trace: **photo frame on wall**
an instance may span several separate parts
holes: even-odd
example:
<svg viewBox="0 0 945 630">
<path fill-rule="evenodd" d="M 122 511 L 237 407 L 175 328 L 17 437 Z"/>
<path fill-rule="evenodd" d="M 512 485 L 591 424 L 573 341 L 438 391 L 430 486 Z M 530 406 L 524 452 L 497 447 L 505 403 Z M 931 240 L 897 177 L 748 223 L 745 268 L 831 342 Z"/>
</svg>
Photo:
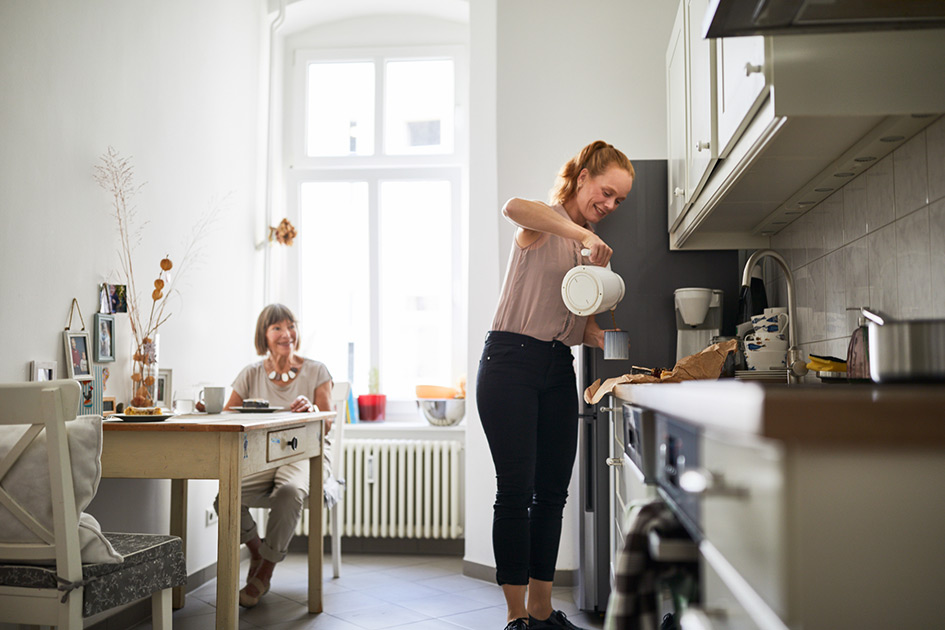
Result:
<svg viewBox="0 0 945 630">
<path fill-rule="evenodd" d="M 31 361 L 29 379 L 31 381 L 51 381 L 57 379 L 57 366 L 56 362 L 51 362 Z"/>
<path fill-rule="evenodd" d="M 115 319 L 114 315 L 101 313 L 94 314 L 94 349 L 93 356 L 95 362 L 115 362 Z"/>
<path fill-rule="evenodd" d="M 65 361 L 67 377 L 80 381 L 92 381 L 94 377 L 91 360 L 91 346 L 89 334 L 83 330 L 78 332 L 67 330 L 63 333 L 65 356 Z"/>
<path fill-rule="evenodd" d="M 159 369 L 157 379 L 155 385 L 154 395 L 155 405 L 167 409 L 171 409 L 173 397 L 172 382 L 172 369 Z"/>
</svg>

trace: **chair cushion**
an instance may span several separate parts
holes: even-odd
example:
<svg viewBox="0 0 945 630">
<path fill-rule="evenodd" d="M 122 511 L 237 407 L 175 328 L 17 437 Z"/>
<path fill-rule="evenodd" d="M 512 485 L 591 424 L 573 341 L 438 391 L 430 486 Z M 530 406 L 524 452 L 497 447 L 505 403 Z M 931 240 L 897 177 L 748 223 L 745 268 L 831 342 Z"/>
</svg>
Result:
<svg viewBox="0 0 945 630">
<path fill-rule="evenodd" d="M 186 584 L 186 567 L 181 538 L 173 536 L 142 534 L 104 533 L 106 538 L 123 559 L 122 564 L 101 563 L 83 564 L 83 579 L 86 583 L 83 606 L 83 616 L 87 617 L 149 596 L 155 591 Z M 0 585 L 30 588 L 57 588 L 57 579 L 55 569 L 32 565 L 0 564 Z"/>
<path fill-rule="evenodd" d="M 80 416 L 66 424 L 79 528 L 80 553 L 83 563 L 121 563 L 121 557 L 102 534 L 100 525 L 95 518 L 84 512 L 97 491 L 101 478 L 102 416 Z M 53 521 L 49 471 L 46 450 L 46 436 L 44 430 L 30 445 L 0 483 L 21 506 L 36 517 L 43 526 L 53 531 Z M 15 543 L 41 542 L 38 538 L 0 505 L 0 541 Z M 0 459 L 9 452 L 26 430 L 23 425 L 0 426 Z"/>
</svg>

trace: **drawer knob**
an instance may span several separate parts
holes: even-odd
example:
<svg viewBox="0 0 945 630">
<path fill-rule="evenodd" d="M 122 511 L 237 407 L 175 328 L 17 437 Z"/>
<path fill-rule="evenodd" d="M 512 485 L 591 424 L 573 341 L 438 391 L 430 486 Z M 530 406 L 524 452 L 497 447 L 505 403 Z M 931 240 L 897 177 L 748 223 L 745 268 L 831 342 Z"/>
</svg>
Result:
<svg viewBox="0 0 945 630">
<path fill-rule="evenodd" d="M 298 438 L 294 436 L 291 440 L 287 441 L 287 446 L 291 448 L 293 450 L 297 450 L 299 445 Z"/>
<path fill-rule="evenodd" d="M 673 195 L 677 197 L 684 196 L 685 192 L 684 188 L 679 187 L 675 187 L 673 191 Z"/>
<path fill-rule="evenodd" d="M 698 153 L 704 150 L 707 150 L 711 148 L 711 142 L 704 142 L 700 141 L 695 144 L 695 148 Z"/>
</svg>

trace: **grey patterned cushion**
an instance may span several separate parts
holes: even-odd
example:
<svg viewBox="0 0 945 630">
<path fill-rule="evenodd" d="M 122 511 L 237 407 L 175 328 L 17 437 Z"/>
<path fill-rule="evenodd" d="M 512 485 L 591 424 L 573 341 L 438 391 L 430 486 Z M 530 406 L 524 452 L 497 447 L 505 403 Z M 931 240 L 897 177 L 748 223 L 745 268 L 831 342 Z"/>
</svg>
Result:
<svg viewBox="0 0 945 630">
<path fill-rule="evenodd" d="M 113 548 L 125 559 L 121 564 L 83 564 L 83 579 L 85 586 L 83 613 L 85 617 L 150 596 L 153 592 L 167 588 L 184 585 L 186 581 L 186 568 L 181 539 L 174 536 L 142 534 L 104 533 Z M 54 568 L 31 565 L 0 564 L 0 585 L 33 588 L 57 588 L 57 577 Z"/>
</svg>

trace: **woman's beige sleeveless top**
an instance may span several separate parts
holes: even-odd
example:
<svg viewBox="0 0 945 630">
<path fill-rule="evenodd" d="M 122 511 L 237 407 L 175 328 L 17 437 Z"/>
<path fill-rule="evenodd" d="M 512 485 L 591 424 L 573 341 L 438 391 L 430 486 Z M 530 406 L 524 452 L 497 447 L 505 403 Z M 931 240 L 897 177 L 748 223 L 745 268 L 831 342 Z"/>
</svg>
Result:
<svg viewBox="0 0 945 630">
<path fill-rule="evenodd" d="M 587 263 L 580 253 L 581 245 L 576 241 L 545 233 L 527 248 L 521 248 L 514 239 L 504 282 L 491 330 L 517 333 L 545 341 L 557 340 L 569 346 L 582 344 L 587 317 L 578 317 L 566 308 L 561 295 L 561 284 L 566 273 L 575 266 Z M 567 218 L 566 210 L 559 204 L 552 207 L 557 212 Z"/>
</svg>

